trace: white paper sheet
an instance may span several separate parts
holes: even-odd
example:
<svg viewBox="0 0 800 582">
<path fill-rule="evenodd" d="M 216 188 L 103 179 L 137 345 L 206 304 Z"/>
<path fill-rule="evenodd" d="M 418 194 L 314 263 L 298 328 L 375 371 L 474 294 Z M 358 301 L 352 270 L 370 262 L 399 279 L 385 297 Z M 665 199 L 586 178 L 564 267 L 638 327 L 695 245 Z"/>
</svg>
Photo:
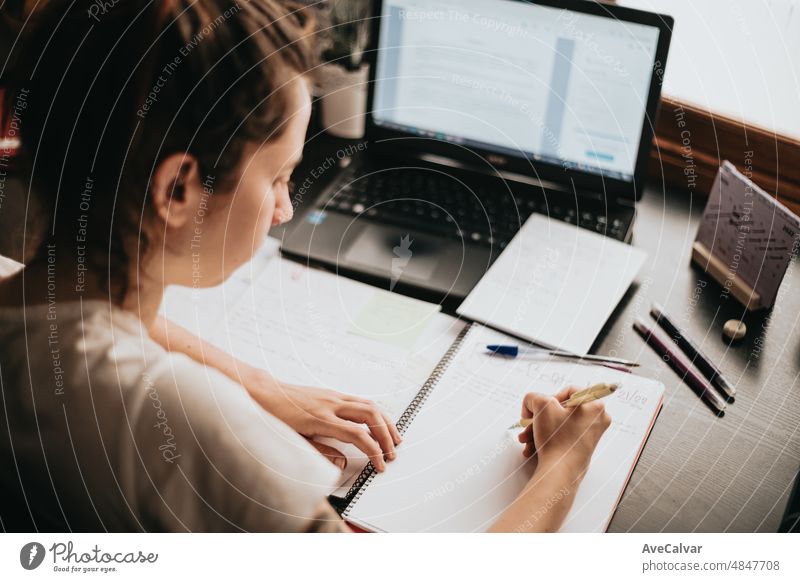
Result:
<svg viewBox="0 0 800 582">
<path fill-rule="evenodd" d="M 539 344 L 581 354 L 586 354 L 608 318 L 634 279 L 646 256 L 645 252 L 615 240 L 539 214 L 533 214 L 458 309 L 458 314 Z"/>
<path fill-rule="evenodd" d="M 216 333 L 215 343 L 247 363 L 261 367 L 283 382 L 333 389 L 373 400 L 395 421 L 400 416 L 459 333 L 464 324 L 439 312 L 438 306 L 411 299 L 276 257 L 244 292 L 237 305 L 225 315 Z M 368 459 L 353 446 L 325 439 L 348 456 L 348 466 L 343 475 L 342 484 L 350 483 Z"/>
<path fill-rule="evenodd" d="M 605 532 L 661 404 L 664 386 L 657 382 L 603 367 L 517 359 L 512 360 L 484 354 L 486 344 L 508 341 L 508 337 L 480 326 L 471 331 L 458 354 L 411 425 L 398 451 L 398 459 L 368 485 L 347 516 L 348 520 L 367 529 L 394 532 L 466 532 L 486 530 L 514 500 L 532 474 L 533 465 L 522 456 L 523 447 L 516 439 L 519 430 L 507 430 L 519 418 L 523 394 L 530 391 L 552 394 L 567 385 L 586 386 L 599 382 L 621 382 L 621 389 L 604 400 L 613 424 L 602 437 L 561 532 Z"/>
</svg>

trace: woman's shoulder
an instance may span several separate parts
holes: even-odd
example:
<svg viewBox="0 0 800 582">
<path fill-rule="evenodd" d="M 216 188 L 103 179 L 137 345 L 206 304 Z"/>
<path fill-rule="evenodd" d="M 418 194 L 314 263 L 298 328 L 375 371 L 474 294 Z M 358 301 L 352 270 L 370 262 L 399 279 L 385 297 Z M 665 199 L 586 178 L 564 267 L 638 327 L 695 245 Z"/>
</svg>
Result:
<svg viewBox="0 0 800 582">
<path fill-rule="evenodd" d="M 236 529 L 278 531 L 306 529 L 320 501 L 334 486 L 340 472 L 292 429 L 259 407 L 243 388 L 218 371 L 202 365 L 184 355 L 169 353 L 151 339 L 137 318 L 109 305 L 84 302 L 83 306 L 62 306 L 56 312 L 54 328 L 48 323 L 46 305 L 37 313 L 27 312 L 27 349 L 17 354 L 48 354 L 34 365 L 30 388 L 20 390 L 20 402 L 7 404 L 23 415 L 49 419 L 54 430 L 41 436 L 57 442 L 65 413 L 70 417 L 72 444 L 92 456 L 105 455 L 123 491 L 122 495 L 142 510 L 141 522 L 158 529 L 204 531 Z M 54 375 L 54 361 L 60 377 L 55 398 L 45 398 Z M 44 351 L 48 336 L 54 329 L 58 345 Z M 34 387 L 45 392 L 29 401 Z M 16 326 L 6 312 L 0 319 Z M 57 360 L 49 354 L 55 348 Z"/>
<path fill-rule="evenodd" d="M 137 393 L 142 385 L 181 385 L 195 380 L 195 376 L 203 371 L 204 367 L 190 359 L 167 351 L 152 339 L 142 321 L 134 315 L 108 302 L 96 300 L 57 302 L 17 308 L 0 307 L 0 335 L 17 338 L 6 358 L 7 362 L 26 360 L 34 375 L 48 376 L 55 368 L 59 373 L 59 386 L 76 388 L 74 395 L 78 395 L 78 388 L 84 386 L 91 388 L 95 396 L 101 396 L 107 387 L 116 396 L 125 396 L 130 389 Z"/>
<path fill-rule="evenodd" d="M 51 388 L 53 394 L 78 400 L 87 393 L 82 387 L 88 387 L 96 397 L 102 397 L 106 387 L 113 386 L 113 393 L 117 395 L 139 384 L 147 367 L 169 357 L 168 353 L 151 340 L 141 321 L 135 316 L 107 302 L 95 300 L 62 302 L 49 300 L 43 304 L 0 308 L 0 332 L 10 349 L 4 353 L 4 367 L 10 370 L 30 369 L 32 383 L 41 391 Z"/>
</svg>

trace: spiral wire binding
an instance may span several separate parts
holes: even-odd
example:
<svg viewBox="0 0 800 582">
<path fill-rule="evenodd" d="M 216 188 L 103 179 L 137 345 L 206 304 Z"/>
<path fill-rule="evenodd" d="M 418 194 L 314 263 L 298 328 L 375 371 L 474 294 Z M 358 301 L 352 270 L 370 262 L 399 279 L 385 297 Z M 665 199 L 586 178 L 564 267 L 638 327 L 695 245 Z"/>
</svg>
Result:
<svg viewBox="0 0 800 582">
<path fill-rule="evenodd" d="M 448 349 L 423 385 L 400 417 L 396 424 L 399 433 L 403 435 L 422 407 L 432 391 L 448 368 L 470 331 L 475 327 L 474 323 L 465 326 Z M 370 461 L 361 472 L 349 490 L 344 499 L 348 503 L 342 513 L 342 517 L 348 517 L 349 512 L 353 507 L 376 475 L 374 464 Z"/>
</svg>

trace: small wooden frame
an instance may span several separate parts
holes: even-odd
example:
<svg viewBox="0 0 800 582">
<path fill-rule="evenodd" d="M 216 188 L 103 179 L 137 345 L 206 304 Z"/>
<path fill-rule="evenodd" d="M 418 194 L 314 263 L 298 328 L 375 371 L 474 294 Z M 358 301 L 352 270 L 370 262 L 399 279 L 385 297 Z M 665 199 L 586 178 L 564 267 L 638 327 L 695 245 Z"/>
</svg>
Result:
<svg viewBox="0 0 800 582">
<path fill-rule="evenodd" d="M 692 248 L 692 261 L 710 275 L 714 280 L 725 288 L 729 289 L 731 294 L 750 311 L 755 311 L 766 307 L 763 303 L 760 294 L 756 291 L 736 274 L 732 272 L 726 264 L 712 253 L 702 242 L 694 241 Z"/>
</svg>

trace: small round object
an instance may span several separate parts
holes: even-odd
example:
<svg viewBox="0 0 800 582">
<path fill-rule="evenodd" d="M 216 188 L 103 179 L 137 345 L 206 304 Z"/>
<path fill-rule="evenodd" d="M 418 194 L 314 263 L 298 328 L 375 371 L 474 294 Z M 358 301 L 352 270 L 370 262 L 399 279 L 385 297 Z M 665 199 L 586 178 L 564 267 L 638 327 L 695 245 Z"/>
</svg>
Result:
<svg viewBox="0 0 800 582">
<path fill-rule="evenodd" d="M 723 333 L 724 338 L 732 344 L 741 341 L 745 336 L 747 332 L 746 324 L 741 321 L 735 319 L 731 319 L 724 324 Z"/>
</svg>

